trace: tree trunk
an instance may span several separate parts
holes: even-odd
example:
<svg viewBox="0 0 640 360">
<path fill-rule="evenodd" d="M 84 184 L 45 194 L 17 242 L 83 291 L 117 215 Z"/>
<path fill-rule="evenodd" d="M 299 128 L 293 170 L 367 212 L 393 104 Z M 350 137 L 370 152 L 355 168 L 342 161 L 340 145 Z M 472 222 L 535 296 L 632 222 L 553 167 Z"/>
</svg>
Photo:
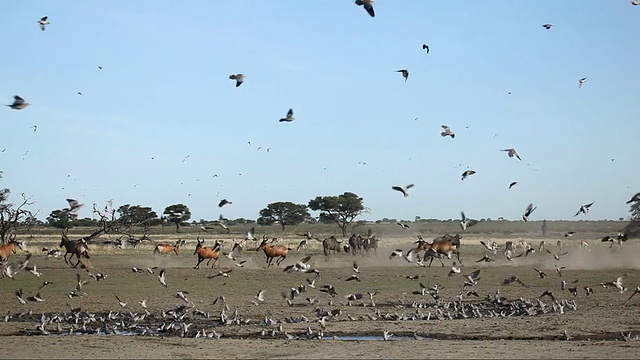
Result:
<svg viewBox="0 0 640 360">
<path fill-rule="evenodd" d="M 285 226 L 284 222 L 280 222 L 282 232 L 283 231 L 285 230 Z"/>
<path fill-rule="evenodd" d="M 179 232 L 180 223 L 178 222 L 176 222 L 176 233 L 180 233 Z"/>
</svg>

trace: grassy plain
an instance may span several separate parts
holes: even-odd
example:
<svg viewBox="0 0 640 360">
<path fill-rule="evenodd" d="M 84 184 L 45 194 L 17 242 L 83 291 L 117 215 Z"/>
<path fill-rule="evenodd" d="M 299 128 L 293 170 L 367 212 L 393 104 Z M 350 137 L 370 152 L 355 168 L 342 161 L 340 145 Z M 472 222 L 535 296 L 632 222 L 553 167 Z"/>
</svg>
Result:
<svg viewBox="0 0 640 360">
<path fill-rule="evenodd" d="M 640 245 L 633 239 L 619 247 L 599 242 L 604 235 L 615 235 L 626 223 L 613 222 L 548 222 L 547 237 L 541 238 L 540 222 L 482 222 L 462 234 L 462 275 L 480 268 L 481 279 L 474 288 L 482 297 L 497 290 L 510 301 L 522 298 L 537 299 L 544 290 L 552 290 L 558 299 L 575 299 L 578 310 L 523 317 L 492 317 L 445 320 L 382 320 L 380 314 L 411 314 L 417 311 L 411 303 L 434 305 L 432 297 L 412 294 L 421 284 L 441 284 L 440 297 L 448 302 L 462 291 L 463 276 L 448 276 L 451 260 L 445 260 L 446 268 L 435 261 L 432 267 L 426 268 L 389 256 L 393 249 L 410 249 L 418 234 L 428 240 L 445 233 L 461 233 L 457 223 L 409 223 L 411 229 L 403 230 L 397 225 L 375 224 L 360 226 L 355 230 L 363 234 L 370 228 L 381 239 L 377 254 L 352 256 L 342 253 L 328 259 L 323 256 L 318 242 L 312 241 L 308 249 L 298 252 L 293 250 L 280 267 L 266 268 L 264 253 L 254 251 L 256 243 L 252 242 L 236 258 L 247 261 L 242 269 L 223 257 L 220 267 L 233 269 L 229 277 L 207 278 L 216 272 L 203 265 L 195 271 L 195 238 L 202 235 L 210 245 L 214 239 L 223 239 L 228 246 L 233 238 L 242 238 L 250 226 L 236 226 L 230 235 L 216 229 L 206 234 L 194 226 L 183 228 L 178 235 L 171 233 L 172 227 L 152 229 L 150 237 L 156 242 L 186 239 L 187 244 L 178 255 L 154 257 L 152 243 L 122 249 L 100 243 L 116 235 L 104 235 L 91 243 L 91 273 L 102 272 L 108 277 L 99 283 L 88 277 L 88 271 L 71 268 L 60 259 L 47 258 L 39 251 L 43 247 L 57 247 L 60 235 L 49 230 L 35 230 L 32 237 L 21 235 L 34 255 L 31 260 L 43 275 L 38 278 L 23 270 L 14 279 L 0 279 L 0 305 L 14 316 L 10 322 L 0 322 L 5 357 L 18 358 L 266 358 L 462 358 L 636 358 L 640 356 L 640 341 L 623 342 L 620 332 L 640 334 L 640 295 L 625 303 L 640 281 Z M 174 336 L 60 335 L 32 336 L 41 313 L 66 312 L 78 307 L 88 312 L 129 311 L 139 314 L 143 311 L 138 302 L 144 299 L 154 317 L 182 302 L 175 297 L 176 291 L 187 291 L 196 308 L 210 314 L 210 319 L 191 315 L 194 326 L 223 334 L 220 339 L 182 338 Z M 494 256 L 479 245 L 479 240 L 503 242 L 524 240 L 537 247 L 541 240 L 556 253 L 556 241 L 560 239 L 567 254 L 556 260 L 546 252 L 520 257 L 511 263 L 499 252 Z M 334 298 L 310 287 L 289 306 L 281 296 L 281 292 L 306 283 L 311 274 L 282 272 L 282 268 L 306 256 L 311 255 L 310 263 L 321 272 L 315 286 L 332 283 L 339 295 Z M 327 322 L 324 340 L 287 340 L 283 333 L 270 334 L 285 318 L 306 316 L 310 323 L 282 323 L 283 331 L 302 338 L 308 326 L 315 332 L 321 329 L 315 311 L 316 307 L 326 310 L 340 309 L 343 313 Z M 256 227 L 256 236 L 283 237 L 282 243 L 295 248 L 301 239 L 297 234 L 308 230 L 320 237 L 337 234 L 337 229 L 329 224 L 287 228 L 283 234 L 277 227 Z M 379 336 L 385 329 L 399 337 L 417 334 L 434 340 L 363 341 L 331 340 L 332 336 Z M 224 295 L 232 313 L 237 307 L 240 318 L 250 320 L 246 325 L 219 326 L 220 303 L 212 304 L 219 295 Z M 346 294 L 376 291 L 376 307 L 359 305 L 347 306 Z M 45 280 L 53 283 L 40 291 L 45 302 L 20 304 L 13 293 L 21 287 L 26 296 L 34 295 Z M 560 289 L 560 278 L 555 271 L 555 265 L 567 266 L 562 276 L 571 286 L 576 279 L 579 291 L 576 297 Z M 89 282 L 82 287 L 87 296 L 70 298 L 65 295 L 76 286 L 76 273 Z M 624 274 L 625 294 L 599 285 Z M 354 259 L 360 266 L 360 282 L 344 280 L 351 274 Z M 516 284 L 502 285 L 502 279 L 517 275 L 528 287 Z M 264 303 L 253 305 L 254 296 L 260 289 L 266 290 Z M 161 286 L 156 277 L 160 269 L 166 269 L 167 287 Z M 133 272 L 131 268 L 157 267 L 155 274 Z M 91 228 L 71 231 L 71 238 L 90 234 Z M 475 262 L 486 253 L 497 260 L 489 263 Z M 264 325 L 265 316 L 278 319 L 278 325 Z M 590 251 L 580 250 L 579 240 L 588 240 Z M 9 261 L 23 260 L 25 254 L 19 250 Z M 541 280 L 532 267 L 541 269 L 549 275 Z M 583 286 L 594 288 L 594 295 L 585 296 Z M 127 303 L 127 310 L 120 307 L 115 294 Z M 318 303 L 309 306 L 306 297 L 317 298 Z M 574 237 L 564 238 L 566 231 L 576 231 Z M 15 316 L 31 309 L 34 315 Z M 406 275 L 419 275 L 418 280 L 409 280 Z M 464 301 L 477 301 L 471 297 L 464 297 Z"/>
</svg>

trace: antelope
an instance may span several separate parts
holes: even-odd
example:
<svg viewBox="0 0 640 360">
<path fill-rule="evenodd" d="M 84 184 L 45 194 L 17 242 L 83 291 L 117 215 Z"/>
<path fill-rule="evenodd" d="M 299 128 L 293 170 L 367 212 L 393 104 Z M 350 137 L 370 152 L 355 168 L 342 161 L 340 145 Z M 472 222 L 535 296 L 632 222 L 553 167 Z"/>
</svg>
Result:
<svg viewBox="0 0 640 360">
<path fill-rule="evenodd" d="M 444 263 L 441 258 L 441 255 L 445 255 L 449 259 L 451 259 L 451 253 L 456 254 L 458 262 L 461 264 L 460 255 L 460 235 L 453 236 L 447 235 L 443 235 L 445 236 L 435 239 L 429 246 L 428 250 L 426 250 L 424 257 L 425 262 L 427 257 L 430 257 L 430 261 L 428 265 L 430 267 L 434 259 L 436 256 L 441 263 L 444 268 Z"/>
<path fill-rule="evenodd" d="M 289 250 L 293 250 L 285 246 L 279 245 L 267 245 L 268 238 L 264 237 L 261 243 L 256 250 L 257 251 L 263 250 L 266 256 L 266 262 L 268 266 L 271 266 L 274 257 L 280 257 L 276 262 L 276 266 L 279 266 L 282 261 L 285 260 Z"/>
<path fill-rule="evenodd" d="M 198 237 L 197 240 L 198 242 L 193 255 L 198 255 L 198 261 L 194 268 L 195 269 L 199 269 L 200 263 L 207 259 L 207 266 L 213 259 L 213 263 L 210 267 L 213 268 L 218 265 L 218 259 L 220 255 L 221 243 L 216 241 L 216 245 L 212 248 L 203 246 L 204 240 Z"/>
<path fill-rule="evenodd" d="M 89 250 L 86 242 L 84 239 L 76 240 L 69 240 L 67 233 L 63 230 L 61 234 L 61 241 L 59 246 L 60 248 L 64 247 L 66 251 L 63 257 L 66 264 L 71 265 L 71 260 L 75 254 L 77 260 L 76 264 L 72 267 L 77 267 L 80 263 L 83 256 L 88 259 L 90 258 L 88 251 Z M 68 254 L 69 256 L 67 260 Z"/>
<path fill-rule="evenodd" d="M 175 253 L 177 257 L 179 254 L 179 249 L 180 245 L 185 244 L 185 240 L 183 240 L 179 239 L 174 246 L 168 243 L 161 243 L 156 245 L 153 252 L 154 254 L 155 255 L 159 253 L 166 256 L 167 255 L 172 252 L 176 252 Z"/>
<path fill-rule="evenodd" d="M 25 244 L 23 241 L 15 241 L 16 235 L 17 234 L 13 233 L 9 236 L 9 240 L 6 244 L 0 245 L 0 262 L 6 262 L 11 254 L 16 254 L 16 247 L 17 247 L 26 252 L 27 252 Z"/>
</svg>

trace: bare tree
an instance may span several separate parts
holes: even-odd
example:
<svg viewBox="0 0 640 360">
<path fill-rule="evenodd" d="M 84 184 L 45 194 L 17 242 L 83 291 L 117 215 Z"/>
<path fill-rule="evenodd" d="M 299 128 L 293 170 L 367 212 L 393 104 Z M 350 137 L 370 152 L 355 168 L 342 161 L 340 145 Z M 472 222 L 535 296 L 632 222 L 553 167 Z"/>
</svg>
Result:
<svg viewBox="0 0 640 360">
<path fill-rule="evenodd" d="M 7 202 L 10 191 L 9 189 L 2 189 L 0 192 L 0 241 L 4 244 L 8 240 L 10 235 L 16 231 L 20 226 L 25 225 L 25 220 L 34 217 L 34 214 L 26 208 L 36 203 L 22 193 L 21 195 L 22 201 L 17 205 Z"/>
</svg>

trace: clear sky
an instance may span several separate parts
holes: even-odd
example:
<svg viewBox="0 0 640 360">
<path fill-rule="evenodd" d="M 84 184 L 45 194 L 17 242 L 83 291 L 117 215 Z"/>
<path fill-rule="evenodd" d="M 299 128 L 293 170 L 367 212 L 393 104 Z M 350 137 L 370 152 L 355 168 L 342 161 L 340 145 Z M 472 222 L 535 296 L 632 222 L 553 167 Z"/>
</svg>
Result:
<svg viewBox="0 0 640 360">
<path fill-rule="evenodd" d="M 0 42 L 4 44 L 0 62 L 0 101 L 9 105 L 17 94 L 33 105 L 23 110 L 1 109 L 0 170 L 5 171 L 0 186 L 10 188 L 15 202 L 22 192 L 33 198 L 39 219 L 67 205 L 65 198 L 74 198 L 85 204 L 78 216 L 91 217 L 91 204 L 113 199 L 115 207 L 126 203 L 150 206 L 159 213 L 175 202 L 189 205 L 193 219 L 216 219 L 221 212 L 228 218 L 257 218 L 259 210 L 278 200 L 304 204 L 317 195 L 338 195 L 346 191 L 357 193 L 371 211 L 363 219 L 459 218 L 461 209 L 470 217 L 519 219 L 530 201 L 538 207 L 530 219 L 571 219 L 581 204 L 596 201 L 590 213 L 580 219 L 615 219 L 628 216 L 627 199 L 640 190 L 638 161 L 640 124 L 640 8 L 625 0 L 471 1 L 377 0 L 374 19 L 350 0 L 302 1 L 217 0 L 213 1 L 7 1 L 0 13 Z M 390 186 L 415 183 L 406 199 Z M 440 137 L 441 125 L 447 123 L 456 134 L 455 139 Z M 227 77 L 235 72 L 248 75 L 241 88 Z M 290 123 L 277 122 L 292 107 L 297 119 Z M 513 147 L 523 157 L 521 162 L 499 150 Z M 46 15 L 51 24 L 42 32 L 36 21 Z M 478 172 L 461 182 L 461 173 L 468 167 Z M 410 71 L 407 83 L 396 70 L 404 67 Z M 216 206 L 223 197 L 233 202 L 221 209 Z M 424 42 L 431 47 L 428 55 L 421 49 Z M 542 28 L 543 23 L 555 24 L 549 31 Z M 578 79 L 585 77 L 587 82 L 579 89 Z M 509 190 L 512 180 L 521 183 Z"/>
</svg>

